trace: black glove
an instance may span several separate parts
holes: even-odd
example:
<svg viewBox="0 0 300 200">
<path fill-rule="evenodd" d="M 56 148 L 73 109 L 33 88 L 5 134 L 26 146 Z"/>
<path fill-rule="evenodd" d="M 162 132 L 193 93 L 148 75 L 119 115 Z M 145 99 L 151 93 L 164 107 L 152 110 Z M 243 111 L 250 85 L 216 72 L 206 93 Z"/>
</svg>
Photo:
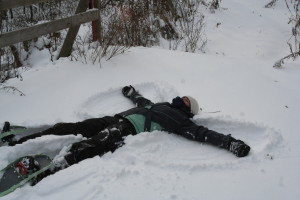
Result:
<svg viewBox="0 0 300 200">
<path fill-rule="evenodd" d="M 130 84 L 130 86 L 126 86 L 122 88 L 122 92 L 125 97 L 130 97 L 135 91 L 134 86 L 133 88 Z"/>
</svg>

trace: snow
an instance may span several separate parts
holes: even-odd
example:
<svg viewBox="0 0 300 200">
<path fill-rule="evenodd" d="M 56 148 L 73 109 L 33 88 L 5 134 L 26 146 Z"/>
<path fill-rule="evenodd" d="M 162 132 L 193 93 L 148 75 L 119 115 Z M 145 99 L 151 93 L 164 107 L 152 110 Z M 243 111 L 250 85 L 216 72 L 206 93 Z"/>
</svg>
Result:
<svg viewBox="0 0 300 200">
<path fill-rule="evenodd" d="M 206 35 L 208 40 L 207 53 L 194 54 L 177 51 L 171 51 L 158 47 L 150 48 L 136 47 L 108 61 L 102 61 L 101 65 L 84 64 L 63 59 L 51 62 L 46 50 L 34 52 L 31 59 L 32 68 L 22 73 L 23 81 L 12 79 L 5 84 L 16 87 L 27 96 L 0 91 L 0 122 L 9 121 L 13 124 L 35 127 L 41 127 L 61 122 L 71 122 L 118 113 L 134 106 L 129 100 L 123 97 L 120 91 L 123 86 L 131 84 L 145 96 L 154 102 L 169 101 L 176 96 L 190 95 L 198 99 L 202 112 L 192 120 L 198 124 L 243 140 L 251 146 L 250 155 L 244 158 L 238 158 L 226 151 L 209 145 L 196 143 L 175 135 L 157 131 L 127 137 L 124 146 L 113 153 L 85 160 L 44 179 L 34 187 L 27 185 L 2 198 L 7 200 L 64 199 L 83 199 L 87 200 L 102 199 L 164 199 L 168 200 L 185 199 L 229 199 L 284 199 L 295 200 L 299 198 L 300 160 L 299 134 L 300 88 L 300 61 L 287 61 L 282 69 L 272 69 L 273 64 L 290 52 L 286 42 L 290 35 L 291 27 L 288 23 L 289 13 L 283 1 L 279 1 L 274 9 L 263 8 L 270 0 L 232 0 L 221 2 L 221 9 L 214 14 L 206 14 Z M 81 140 L 82 136 L 45 136 L 14 147 L 0 146 L 0 169 L 24 154 L 47 153 L 52 157 L 62 152 L 71 144 Z M 222 23 L 217 28 L 216 23 Z"/>
</svg>

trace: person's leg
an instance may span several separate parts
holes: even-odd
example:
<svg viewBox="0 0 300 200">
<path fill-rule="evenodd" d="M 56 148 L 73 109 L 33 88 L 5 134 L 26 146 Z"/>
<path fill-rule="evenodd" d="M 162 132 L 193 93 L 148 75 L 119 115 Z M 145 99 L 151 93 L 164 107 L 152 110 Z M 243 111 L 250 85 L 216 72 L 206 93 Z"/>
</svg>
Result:
<svg viewBox="0 0 300 200">
<path fill-rule="evenodd" d="M 73 144 L 70 149 L 68 154 L 65 157 L 66 162 L 67 160 L 68 166 L 79 162 L 85 159 L 93 157 L 97 155 L 101 156 L 109 151 L 114 152 L 118 148 L 124 145 L 124 141 L 125 137 L 132 134 L 134 135 L 135 133 L 134 127 L 126 120 L 119 122 L 108 127 L 97 135 L 89 139 L 78 142 Z"/>
<path fill-rule="evenodd" d="M 81 122 L 73 123 L 60 123 L 56 124 L 51 128 L 45 130 L 19 139 L 18 141 L 12 142 L 11 141 L 10 145 L 20 144 L 28 140 L 47 135 L 71 135 L 71 134 L 75 135 L 80 134 L 84 136 L 85 137 L 90 138 L 96 135 L 101 131 L 110 125 L 118 122 L 119 118 L 115 117 L 107 116 L 102 118 L 98 118 L 88 119 Z"/>
<path fill-rule="evenodd" d="M 33 184 L 37 183 L 44 178 L 59 171 L 83 160 L 89 158 L 91 158 L 98 155 L 101 156 L 109 151 L 114 152 L 118 148 L 124 145 L 124 140 L 126 136 L 131 135 L 135 135 L 136 133 L 134 128 L 128 120 L 124 120 L 117 117 L 117 120 L 115 124 L 111 124 L 106 128 L 96 135 L 86 140 L 72 144 L 66 155 L 61 157 L 57 157 L 53 160 L 54 166 L 50 169 L 39 175 L 35 180 Z"/>
<path fill-rule="evenodd" d="M 109 127 L 102 131 L 97 135 L 89 139 L 85 140 L 72 144 L 66 155 L 63 157 L 56 158 L 53 160 L 54 166 L 37 177 L 32 185 L 34 185 L 46 177 L 79 162 L 88 158 L 91 158 L 98 155 L 101 156 L 109 151 L 113 152 L 124 144 L 124 140 L 125 136 L 120 130 L 114 127 Z"/>
</svg>

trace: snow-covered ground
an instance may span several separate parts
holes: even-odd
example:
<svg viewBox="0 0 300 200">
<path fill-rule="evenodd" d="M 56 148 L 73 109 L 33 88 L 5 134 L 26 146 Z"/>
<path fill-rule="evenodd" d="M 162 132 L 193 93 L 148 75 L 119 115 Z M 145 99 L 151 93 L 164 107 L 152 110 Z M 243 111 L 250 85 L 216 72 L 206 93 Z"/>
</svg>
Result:
<svg viewBox="0 0 300 200">
<path fill-rule="evenodd" d="M 245 199 L 274 199 L 279 200 L 284 199 L 295 200 L 299 198 L 300 162 L 299 132 L 300 90 L 300 60 L 287 62 L 281 70 L 272 68 L 274 62 L 288 54 L 289 50 L 286 42 L 291 33 L 291 27 L 287 23 L 290 15 L 283 1 L 279 1 L 275 8 L 269 9 L 263 8 L 270 0 L 230 0 L 221 2 L 221 9 L 214 14 L 207 14 L 206 32 L 208 43 L 206 54 L 193 54 L 156 48 L 132 48 L 127 52 L 108 61 L 102 61 L 101 66 L 84 64 L 63 59 L 51 63 L 47 51 L 34 52 L 31 61 L 33 68 L 23 73 L 23 81 L 16 79 L 9 80 L 6 85 L 15 86 L 27 96 L 0 91 L 0 122 L 9 121 L 13 124 L 36 127 L 62 122 L 75 122 L 90 118 L 114 114 L 132 107 L 131 102 L 122 96 L 120 90 L 123 86 L 131 84 L 137 88 L 141 94 L 155 102 L 168 101 L 178 95 L 191 95 L 198 99 L 203 112 L 192 119 L 197 123 L 226 134 L 230 134 L 245 141 L 252 147 L 249 157 L 239 158 L 226 151 L 211 146 L 190 141 L 175 135 L 162 132 L 144 133 L 126 138 L 126 145 L 113 153 L 108 153 L 101 157 L 95 157 L 81 162 L 46 178 L 33 187 L 27 185 L 2 198 L 15 200 L 56 199 L 90 200 L 99 199 L 119 200 L 124 199 L 161 199 L 166 200 L 185 199 L 190 200 L 207 199 Z M 0 169 L 21 155 L 40 153 L 47 153 L 53 157 L 69 144 L 81 140 L 81 136 L 45 136 L 14 147 L 0 146 Z"/>
</svg>

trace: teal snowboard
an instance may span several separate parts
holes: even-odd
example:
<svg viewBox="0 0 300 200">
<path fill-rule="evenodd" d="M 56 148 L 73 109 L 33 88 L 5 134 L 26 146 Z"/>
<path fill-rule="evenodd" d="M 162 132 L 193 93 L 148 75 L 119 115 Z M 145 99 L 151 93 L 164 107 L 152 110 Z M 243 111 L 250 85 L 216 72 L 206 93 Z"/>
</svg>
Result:
<svg viewBox="0 0 300 200">
<path fill-rule="evenodd" d="M 34 184 L 38 177 L 40 175 L 54 165 L 51 158 L 46 155 L 35 155 L 31 156 L 27 156 L 21 157 L 9 164 L 3 169 L 0 172 L 0 197 L 4 196 L 8 194 L 18 188 L 29 182 L 30 183 Z M 38 166 L 35 170 L 29 173 L 24 167 L 23 162 L 30 158 L 34 158 L 36 166 Z"/>
</svg>

